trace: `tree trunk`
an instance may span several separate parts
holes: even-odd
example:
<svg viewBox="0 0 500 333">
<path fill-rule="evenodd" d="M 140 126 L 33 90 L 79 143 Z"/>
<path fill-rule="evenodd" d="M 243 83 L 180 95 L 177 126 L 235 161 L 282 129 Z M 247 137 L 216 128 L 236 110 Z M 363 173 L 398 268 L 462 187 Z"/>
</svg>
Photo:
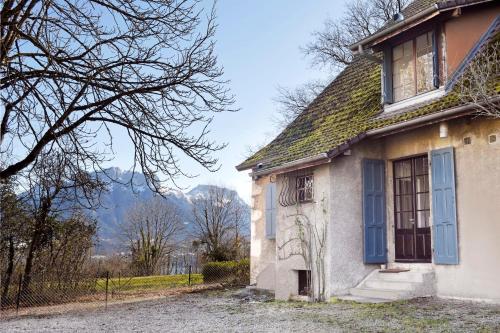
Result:
<svg viewBox="0 0 500 333">
<path fill-rule="evenodd" d="M 6 270 L 4 279 L 2 292 L 1 299 L 0 303 L 2 307 L 6 305 L 7 305 L 7 303 L 8 293 L 11 281 L 13 271 L 14 263 L 15 252 L 14 241 L 12 236 L 10 236 L 9 239 L 9 244 L 8 265 L 7 270 Z"/>
</svg>

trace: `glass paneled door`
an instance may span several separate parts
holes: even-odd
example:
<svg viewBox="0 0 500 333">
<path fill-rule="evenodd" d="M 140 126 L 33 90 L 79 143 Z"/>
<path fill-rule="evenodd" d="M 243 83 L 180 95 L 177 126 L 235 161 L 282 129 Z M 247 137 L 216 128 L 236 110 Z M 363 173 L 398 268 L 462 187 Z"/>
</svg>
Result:
<svg viewBox="0 0 500 333">
<path fill-rule="evenodd" d="M 394 193 L 395 215 L 395 257 L 396 261 L 409 262 L 431 262 L 431 240 L 429 190 L 429 183 L 428 160 L 427 156 L 418 156 L 394 162 Z"/>
</svg>

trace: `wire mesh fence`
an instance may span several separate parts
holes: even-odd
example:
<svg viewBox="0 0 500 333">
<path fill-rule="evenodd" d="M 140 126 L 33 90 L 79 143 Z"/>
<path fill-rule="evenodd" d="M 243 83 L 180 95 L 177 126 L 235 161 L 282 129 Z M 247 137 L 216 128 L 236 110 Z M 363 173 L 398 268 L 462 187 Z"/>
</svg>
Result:
<svg viewBox="0 0 500 333">
<path fill-rule="evenodd" d="M 83 275 L 76 278 L 67 279 L 63 276 L 55 278 L 44 278 L 40 277 L 30 278 L 29 284 L 21 274 L 14 276 L 7 287 L 0 282 L 1 297 L 0 317 L 6 318 L 18 315 L 43 314 L 50 314 L 86 308 L 102 307 L 107 308 L 109 304 L 157 298 L 181 292 L 186 292 L 228 286 L 248 285 L 249 281 L 249 267 L 247 259 L 239 262 L 207 263 L 200 273 L 195 273 L 190 265 L 185 274 L 142 276 L 134 276 L 126 275 L 121 272 L 102 272 L 98 274 Z"/>
</svg>

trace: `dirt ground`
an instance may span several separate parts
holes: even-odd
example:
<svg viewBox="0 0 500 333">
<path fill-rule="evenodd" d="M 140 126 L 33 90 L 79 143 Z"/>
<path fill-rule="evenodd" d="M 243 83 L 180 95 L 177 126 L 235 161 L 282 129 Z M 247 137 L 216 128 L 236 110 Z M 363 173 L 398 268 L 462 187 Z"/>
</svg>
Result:
<svg viewBox="0 0 500 333">
<path fill-rule="evenodd" d="M 110 306 L 107 310 L 99 309 L 72 312 L 58 315 L 21 317 L 0 321 L 0 332 L 191 332 L 348 332 L 352 331 L 381 332 L 388 331 L 429 332 L 500 332 L 500 306 L 477 303 L 428 298 L 402 302 L 375 304 L 362 304 L 340 301 L 323 304 L 269 301 L 261 297 L 250 297 L 246 293 L 236 290 L 218 290 L 199 293 L 170 296 L 155 300 Z"/>
</svg>

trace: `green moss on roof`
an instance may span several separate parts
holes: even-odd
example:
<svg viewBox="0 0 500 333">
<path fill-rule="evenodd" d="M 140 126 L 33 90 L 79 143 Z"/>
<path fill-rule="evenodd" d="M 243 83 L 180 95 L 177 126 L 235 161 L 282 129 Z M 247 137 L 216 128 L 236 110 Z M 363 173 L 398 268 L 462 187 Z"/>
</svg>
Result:
<svg viewBox="0 0 500 333">
<path fill-rule="evenodd" d="M 268 145 L 252 156 L 239 166 L 240 170 L 263 162 L 265 169 L 291 161 L 315 155 L 324 152 L 358 134 L 366 125 L 366 121 L 380 112 L 380 77 L 381 73 L 380 66 L 362 58 L 358 58 L 339 75 L 311 104 L 304 112 L 300 115 L 277 137 Z"/>
<path fill-rule="evenodd" d="M 237 167 L 240 170 L 251 168 L 260 163 L 264 164 L 261 170 L 268 169 L 290 162 L 314 156 L 323 153 L 330 153 L 338 147 L 364 135 L 367 131 L 405 122 L 426 115 L 438 112 L 464 104 L 459 95 L 457 86 L 442 97 L 427 104 L 418 106 L 404 112 L 384 114 L 380 103 L 381 93 L 381 69 L 380 65 L 359 56 L 327 87 L 323 91 L 292 123 L 271 142 Z M 497 94 L 499 93 L 500 79 L 496 77 L 496 81 L 493 85 Z M 495 41 L 500 38 L 500 34 L 496 32 L 489 42 Z"/>
</svg>

